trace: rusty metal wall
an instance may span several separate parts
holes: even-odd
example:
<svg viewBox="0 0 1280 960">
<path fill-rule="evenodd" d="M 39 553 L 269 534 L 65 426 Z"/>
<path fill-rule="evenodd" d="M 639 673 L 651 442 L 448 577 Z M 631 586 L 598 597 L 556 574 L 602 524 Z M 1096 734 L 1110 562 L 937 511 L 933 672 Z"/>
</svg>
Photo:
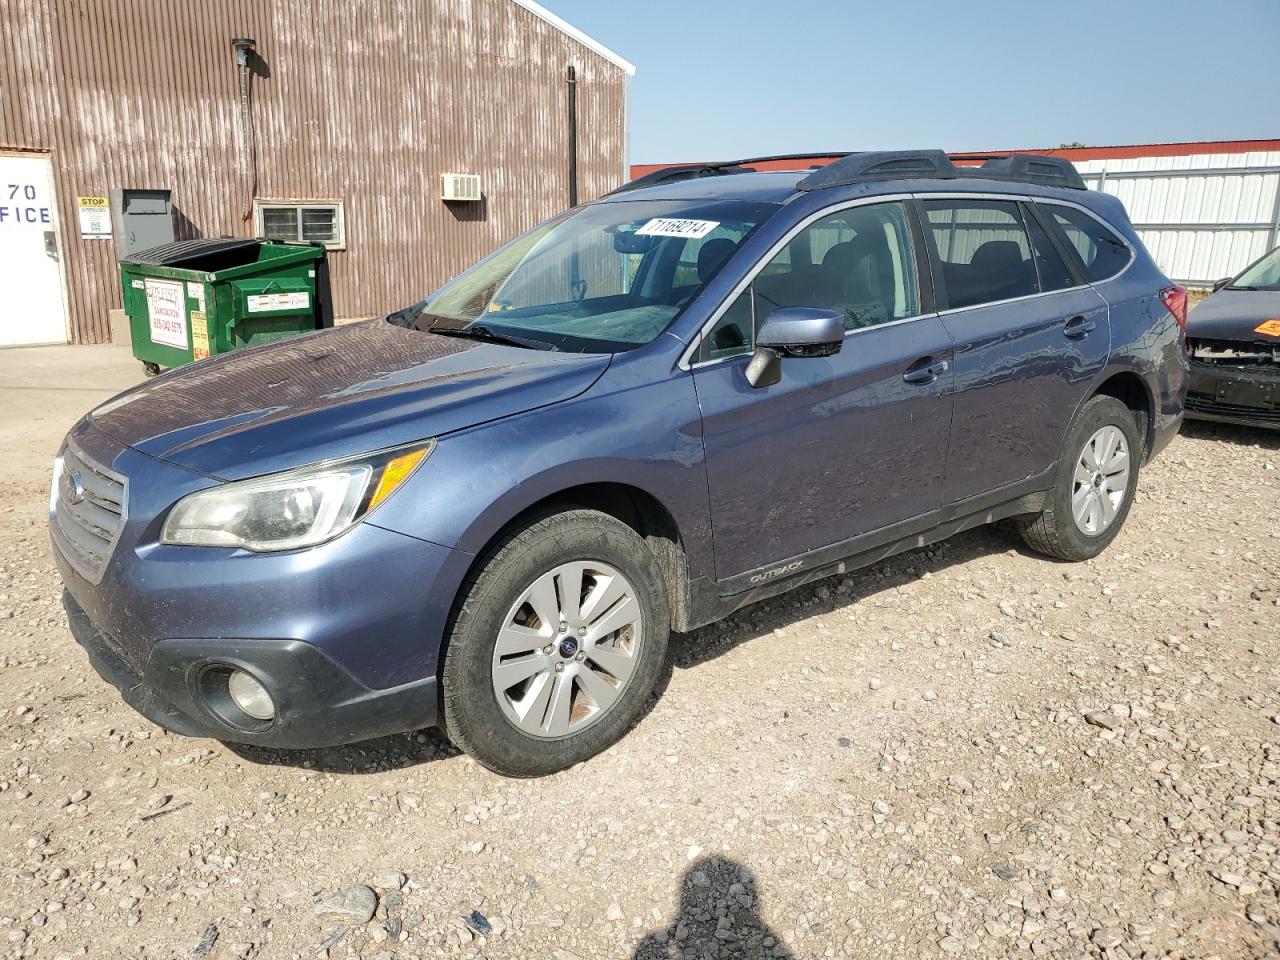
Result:
<svg viewBox="0 0 1280 960">
<path fill-rule="evenodd" d="M 121 304 L 113 242 L 78 238 L 76 196 L 105 196 L 112 187 L 172 189 L 180 237 L 253 234 L 253 220 L 244 221 L 238 76 L 229 39 L 245 35 L 257 40 L 252 100 L 257 142 L 256 197 L 343 201 L 347 248 L 329 253 L 336 315 L 357 317 L 409 304 L 496 246 L 567 205 L 566 67 L 576 66 L 578 83 L 580 199 L 594 198 L 625 179 L 627 76 L 621 68 L 509 0 L 0 0 L 6 35 L 0 54 L 0 148 L 50 151 L 54 161 L 73 342 L 108 342 L 108 310 Z M 446 204 L 439 199 L 441 173 L 478 173 L 485 197 L 480 204 Z"/>
</svg>

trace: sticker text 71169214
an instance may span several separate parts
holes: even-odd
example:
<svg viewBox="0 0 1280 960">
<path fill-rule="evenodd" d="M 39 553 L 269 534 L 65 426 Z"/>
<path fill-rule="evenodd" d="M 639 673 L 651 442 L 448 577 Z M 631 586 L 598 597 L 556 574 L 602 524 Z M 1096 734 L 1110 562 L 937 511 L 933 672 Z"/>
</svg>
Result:
<svg viewBox="0 0 1280 960">
<path fill-rule="evenodd" d="M 653 218 L 636 231 L 636 236 L 650 236 L 701 239 L 717 227 L 720 222 L 691 219 L 664 218 Z"/>
</svg>

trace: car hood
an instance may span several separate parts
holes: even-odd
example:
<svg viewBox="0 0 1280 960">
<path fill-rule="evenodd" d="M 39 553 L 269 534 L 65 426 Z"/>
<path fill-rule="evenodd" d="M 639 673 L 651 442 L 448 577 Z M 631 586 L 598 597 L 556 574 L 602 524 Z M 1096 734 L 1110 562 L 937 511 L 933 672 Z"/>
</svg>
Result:
<svg viewBox="0 0 1280 960">
<path fill-rule="evenodd" d="M 1280 340 L 1280 337 L 1271 337 L 1255 332 L 1255 328 L 1267 320 L 1280 319 L 1280 291 L 1256 291 L 1223 289 L 1211 295 L 1194 308 L 1188 316 L 1187 336 L 1202 338 L 1259 341 Z"/>
<path fill-rule="evenodd" d="M 375 319 L 226 355 L 178 369 L 121 394 L 89 414 L 96 426 L 119 441 L 149 455 L 222 479 L 238 479 L 433 437 L 572 398 L 586 390 L 608 367 L 610 355 L 559 353 L 428 334 Z"/>
</svg>

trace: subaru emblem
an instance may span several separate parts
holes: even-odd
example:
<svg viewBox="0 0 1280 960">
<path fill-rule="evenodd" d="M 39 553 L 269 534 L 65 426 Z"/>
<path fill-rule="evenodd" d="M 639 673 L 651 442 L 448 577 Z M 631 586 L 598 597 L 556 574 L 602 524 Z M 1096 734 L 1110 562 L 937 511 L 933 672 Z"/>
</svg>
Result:
<svg viewBox="0 0 1280 960">
<path fill-rule="evenodd" d="M 83 485 L 81 472 L 77 471 L 63 477 L 63 498 L 68 504 L 73 505 L 81 503 L 85 498 L 85 489 Z"/>
</svg>

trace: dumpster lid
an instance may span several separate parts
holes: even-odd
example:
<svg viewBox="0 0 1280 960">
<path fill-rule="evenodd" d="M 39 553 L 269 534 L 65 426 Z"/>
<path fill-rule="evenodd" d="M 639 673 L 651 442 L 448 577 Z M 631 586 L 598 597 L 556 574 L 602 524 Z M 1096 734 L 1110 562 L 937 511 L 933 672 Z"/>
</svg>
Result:
<svg viewBox="0 0 1280 960">
<path fill-rule="evenodd" d="M 162 245 L 135 252 L 121 262 L 143 265 L 172 266 L 235 250 L 257 246 L 263 242 L 256 239 L 224 238 L 222 239 L 200 239 L 181 241 Z"/>
</svg>

